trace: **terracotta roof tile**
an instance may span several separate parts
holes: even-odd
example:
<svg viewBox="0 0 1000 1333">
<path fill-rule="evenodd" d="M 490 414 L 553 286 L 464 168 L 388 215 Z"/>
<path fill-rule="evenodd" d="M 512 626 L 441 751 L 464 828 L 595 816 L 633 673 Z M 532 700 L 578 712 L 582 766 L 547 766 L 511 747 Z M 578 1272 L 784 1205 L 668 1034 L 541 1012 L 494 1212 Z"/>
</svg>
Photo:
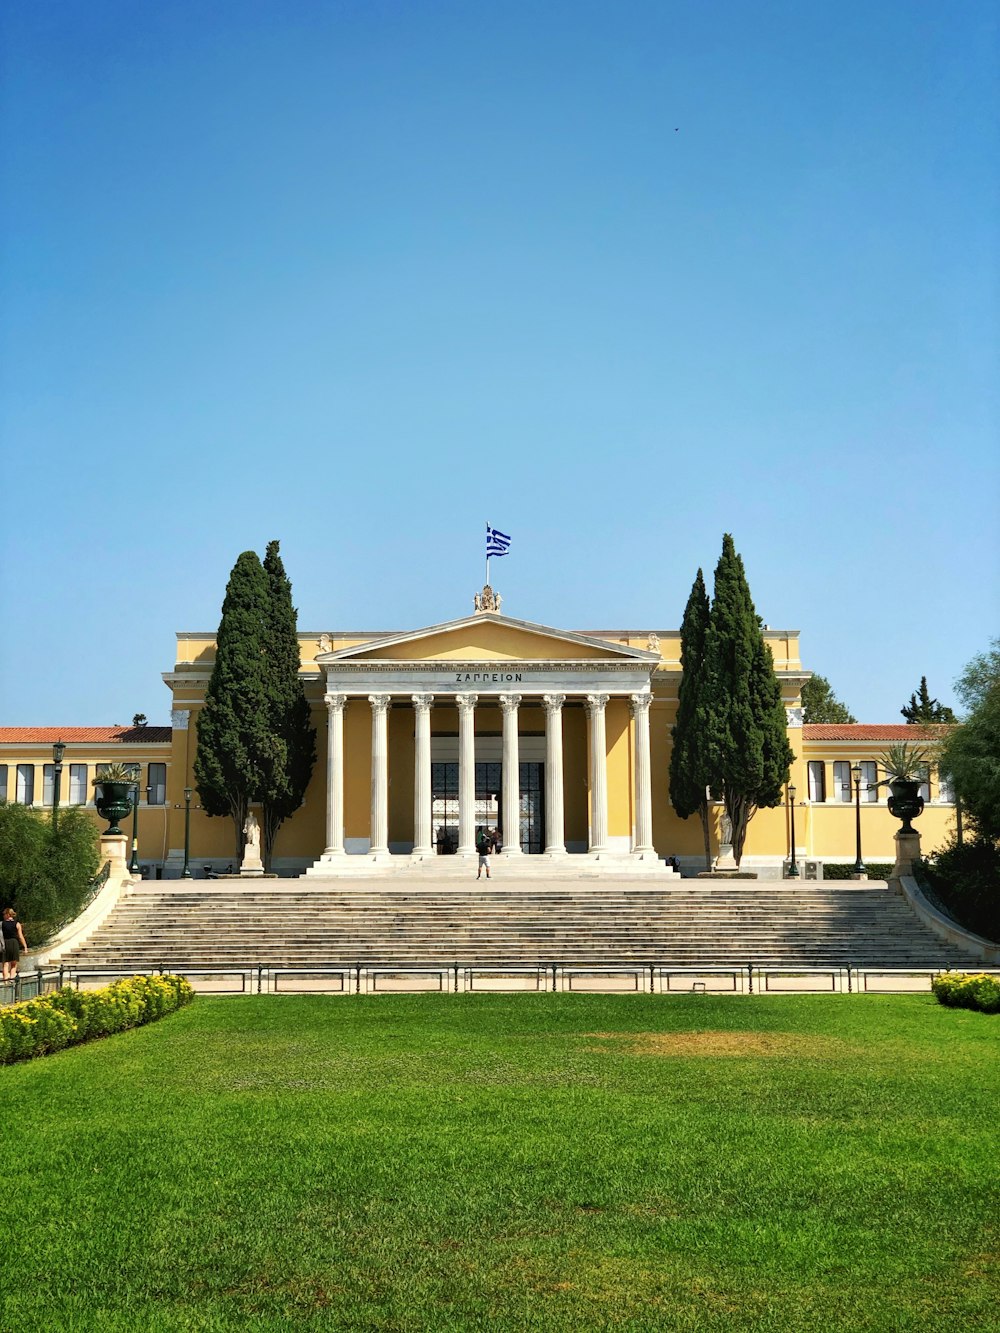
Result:
<svg viewBox="0 0 1000 1333">
<path fill-rule="evenodd" d="M 60 739 L 69 745 L 98 743 L 125 744 L 163 743 L 171 740 L 171 727 L 155 726 L 138 727 L 0 727 L 0 744 L 51 744 Z"/>
<path fill-rule="evenodd" d="M 803 724 L 803 739 L 809 741 L 875 741 L 886 742 L 910 740 L 917 744 L 926 743 L 927 737 L 922 734 L 922 728 L 905 724 Z"/>
</svg>

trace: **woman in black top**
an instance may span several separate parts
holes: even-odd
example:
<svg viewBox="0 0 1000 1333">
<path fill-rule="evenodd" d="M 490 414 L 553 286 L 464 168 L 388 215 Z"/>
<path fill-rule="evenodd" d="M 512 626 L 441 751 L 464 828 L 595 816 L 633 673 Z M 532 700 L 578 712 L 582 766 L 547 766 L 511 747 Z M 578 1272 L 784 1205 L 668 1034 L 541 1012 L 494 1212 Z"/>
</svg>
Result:
<svg viewBox="0 0 1000 1333">
<path fill-rule="evenodd" d="M 16 919 L 16 913 L 12 907 L 4 910 L 0 924 L 0 931 L 2 931 L 3 958 L 2 963 L 2 977 L 3 981 L 12 980 L 16 977 L 21 953 L 28 950 L 20 923 Z"/>
</svg>

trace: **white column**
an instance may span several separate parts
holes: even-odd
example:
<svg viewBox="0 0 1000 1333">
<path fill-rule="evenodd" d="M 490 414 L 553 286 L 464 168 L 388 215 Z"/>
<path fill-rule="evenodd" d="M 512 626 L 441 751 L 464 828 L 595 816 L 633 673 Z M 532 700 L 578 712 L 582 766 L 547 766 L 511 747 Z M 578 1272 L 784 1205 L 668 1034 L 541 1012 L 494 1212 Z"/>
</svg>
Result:
<svg viewBox="0 0 1000 1333">
<path fill-rule="evenodd" d="M 609 698 L 608 693 L 586 695 L 586 707 L 589 720 L 590 774 L 590 854 L 606 852 L 608 831 L 607 798 L 607 769 L 605 708 Z"/>
<path fill-rule="evenodd" d="M 652 694 L 630 694 L 630 707 L 635 727 L 635 823 L 633 849 L 634 853 L 649 855 L 653 852 L 649 713 Z"/>
<path fill-rule="evenodd" d="M 339 857 L 345 855 L 344 840 L 344 710 L 348 697 L 343 694 L 327 694 L 323 697 L 327 707 L 328 719 L 327 788 L 326 845 L 323 857 Z"/>
<path fill-rule="evenodd" d="M 431 760 L 431 738 L 430 711 L 435 697 L 431 694 L 415 694 L 411 696 L 415 712 L 415 771 L 414 794 L 414 841 L 413 854 L 418 855 L 431 855 L 434 849 L 431 844 L 432 813 Z"/>
<path fill-rule="evenodd" d="M 388 855 L 388 753 L 387 716 L 392 702 L 389 694 L 368 695 L 372 710 L 371 800 L 370 852 L 375 855 Z"/>
<path fill-rule="evenodd" d="M 566 699 L 565 694 L 550 694 L 542 696 L 546 719 L 546 757 L 545 780 L 546 802 L 545 825 L 545 854 L 561 856 L 566 854 L 565 836 L 563 776 L 563 730 L 562 709 Z"/>
<path fill-rule="evenodd" d="M 502 785 L 502 810 L 503 826 L 502 843 L 504 856 L 520 856 L 522 852 L 520 840 L 519 759 L 518 723 L 518 711 L 522 696 L 518 694 L 501 694 L 499 698 L 503 716 Z"/>
<path fill-rule="evenodd" d="M 459 713 L 459 837 L 458 854 L 475 854 L 475 754 L 474 711 L 479 696 L 475 694 L 460 694 L 456 696 Z"/>
</svg>

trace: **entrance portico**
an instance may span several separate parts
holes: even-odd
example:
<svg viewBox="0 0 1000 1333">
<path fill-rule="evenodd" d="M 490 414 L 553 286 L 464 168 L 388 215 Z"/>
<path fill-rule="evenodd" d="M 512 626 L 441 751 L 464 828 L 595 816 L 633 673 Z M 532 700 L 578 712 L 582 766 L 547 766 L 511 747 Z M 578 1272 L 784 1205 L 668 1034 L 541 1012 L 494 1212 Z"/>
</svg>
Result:
<svg viewBox="0 0 1000 1333">
<path fill-rule="evenodd" d="M 477 819 L 482 823 L 482 798 L 477 809 L 476 765 L 501 753 L 498 815 L 504 863 L 565 863 L 572 853 L 584 853 L 591 864 L 612 869 L 662 866 L 653 849 L 649 714 L 652 672 L 660 661 L 657 653 L 483 612 L 408 634 L 396 634 L 315 658 L 325 677 L 327 717 L 326 845 L 322 857 L 306 873 L 320 875 L 387 870 L 429 861 L 445 849 L 435 833 L 435 748 L 445 744 L 457 748 L 457 857 L 461 863 L 474 856 Z M 369 715 L 371 794 L 367 838 L 349 837 L 345 823 L 345 765 L 358 768 L 357 742 L 363 715 Z M 616 744 L 627 746 L 627 758 L 616 760 L 618 781 L 627 774 L 630 832 L 609 832 L 608 706 L 616 710 Z M 391 840 L 388 816 L 392 780 L 408 785 L 412 777 L 413 806 L 409 827 Z M 586 839 L 567 839 L 566 808 L 581 796 L 580 783 L 586 788 Z M 528 857 L 529 846 L 522 845 L 522 822 L 540 805 L 545 823 L 533 846 L 541 855 Z M 574 752 L 568 763 L 565 742 L 567 717 L 574 719 Z M 521 778 L 529 769 L 538 780 L 533 806 Z M 348 760 L 344 717 L 352 717 L 355 750 Z M 389 714 L 395 714 L 396 748 L 391 744 Z M 412 727 L 398 716 L 412 716 Z"/>
</svg>

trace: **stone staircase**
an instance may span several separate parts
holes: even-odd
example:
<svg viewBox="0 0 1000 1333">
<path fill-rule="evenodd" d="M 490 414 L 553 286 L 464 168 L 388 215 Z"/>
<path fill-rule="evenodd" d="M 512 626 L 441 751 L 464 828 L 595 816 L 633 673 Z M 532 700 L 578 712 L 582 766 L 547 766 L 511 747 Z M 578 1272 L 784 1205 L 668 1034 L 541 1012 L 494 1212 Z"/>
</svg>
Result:
<svg viewBox="0 0 1000 1333">
<path fill-rule="evenodd" d="M 68 966 L 128 971 L 251 966 L 302 968 L 361 964 L 365 966 L 588 964 L 625 964 L 638 961 L 681 967 L 846 965 L 862 968 L 961 967 L 977 962 L 971 953 L 942 939 L 923 925 L 903 898 L 882 885 L 840 887 L 778 883 L 704 884 L 686 879 L 653 889 L 646 883 L 577 887 L 547 885 L 505 891 L 485 881 L 464 887 L 374 888 L 367 882 L 257 881 L 253 887 L 225 881 L 142 887 L 120 902 L 90 940 L 60 960 Z"/>
</svg>

